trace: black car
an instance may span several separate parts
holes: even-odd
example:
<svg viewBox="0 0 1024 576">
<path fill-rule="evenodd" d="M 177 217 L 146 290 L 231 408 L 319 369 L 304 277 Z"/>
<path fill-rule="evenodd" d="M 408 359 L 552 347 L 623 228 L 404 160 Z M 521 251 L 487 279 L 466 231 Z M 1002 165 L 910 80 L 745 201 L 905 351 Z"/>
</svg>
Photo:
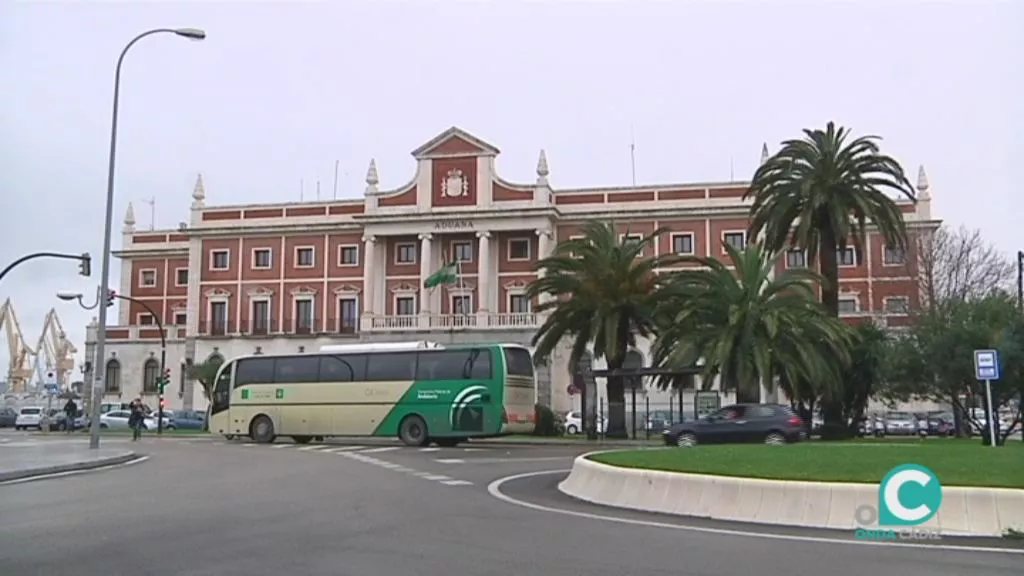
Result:
<svg viewBox="0 0 1024 576">
<path fill-rule="evenodd" d="M 663 432 L 663 438 L 666 444 L 672 446 L 689 447 L 699 444 L 750 443 L 754 442 L 777 445 L 800 441 L 804 437 L 805 431 L 803 421 L 788 407 L 775 404 L 736 404 L 721 409 L 709 415 L 696 420 L 677 424 Z"/>
</svg>

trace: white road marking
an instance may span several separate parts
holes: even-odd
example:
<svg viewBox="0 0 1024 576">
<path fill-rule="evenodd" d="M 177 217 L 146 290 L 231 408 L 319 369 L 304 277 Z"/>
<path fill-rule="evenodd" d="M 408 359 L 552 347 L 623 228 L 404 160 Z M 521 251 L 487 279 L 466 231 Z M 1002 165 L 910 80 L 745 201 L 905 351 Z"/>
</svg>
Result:
<svg viewBox="0 0 1024 576">
<path fill-rule="evenodd" d="M 453 486 L 457 486 L 472 485 L 473 483 L 469 481 L 461 480 L 450 480 L 448 481 L 443 481 L 442 484 Z"/>
<path fill-rule="evenodd" d="M 328 451 L 333 453 L 337 453 L 351 451 L 360 450 L 366 447 L 364 446 L 344 446 L 340 447 L 334 447 L 329 449 Z"/>
<path fill-rule="evenodd" d="M 417 471 L 413 469 L 403 466 L 398 466 L 392 469 L 393 470 L 398 472 L 407 473 L 413 473 Z"/>
<path fill-rule="evenodd" d="M 435 459 L 435 463 L 436 462 L 444 464 L 461 464 L 466 462 L 462 459 Z"/>
<path fill-rule="evenodd" d="M 422 476 L 425 480 L 437 481 L 447 481 L 452 479 L 449 477 L 444 475 L 429 474 Z"/>
<path fill-rule="evenodd" d="M 248 447 L 255 446 L 258 444 L 252 443 L 243 443 L 242 445 Z"/>
<path fill-rule="evenodd" d="M 771 540 L 794 541 L 841 545 L 893 547 L 955 551 L 1011 554 L 1020 555 L 1024 554 L 1024 549 L 1019 549 L 929 544 L 918 544 L 903 542 L 879 542 L 822 537 L 804 536 L 785 534 L 692 526 L 603 515 L 556 508 L 523 501 L 504 494 L 501 489 L 504 484 L 517 480 L 538 476 L 569 473 L 571 469 L 563 469 L 523 473 L 500 478 L 490 483 L 487 488 L 488 493 L 493 497 L 509 504 L 533 510 L 594 520 L 598 520 L 636 526 L 641 526 L 731 536 L 767 539 Z"/>
<path fill-rule="evenodd" d="M 289 448 L 295 446 L 292 444 L 275 444 L 271 446 L 271 447 L 275 449 Z"/>
<path fill-rule="evenodd" d="M 428 447 L 426 448 L 420 448 L 419 451 L 422 452 L 436 452 L 440 450 L 441 450 L 441 448 L 435 447 Z"/>
<path fill-rule="evenodd" d="M 319 445 L 315 445 L 311 446 L 306 446 L 298 448 L 298 450 L 303 451 L 316 451 L 321 450 L 326 447 L 325 446 Z"/>
<path fill-rule="evenodd" d="M 379 461 L 378 464 L 383 467 L 390 469 L 395 469 L 401 467 L 401 465 L 396 464 L 389 462 L 383 461 Z"/>
<path fill-rule="evenodd" d="M 488 451 L 488 449 L 482 448 L 465 448 L 461 450 L 464 452 L 479 452 Z"/>
<path fill-rule="evenodd" d="M 422 472 L 418 471 L 413 473 L 413 475 L 419 477 L 425 477 L 433 475 L 432 473 L 428 472 Z"/>
<path fill-rule="evenodd" d="M 381 447 L 377 448 L 373 448 L 361 451 L 363 453 L 378 453 L 394 451 L 401 449 L 398 447 Z"/>
</svg>

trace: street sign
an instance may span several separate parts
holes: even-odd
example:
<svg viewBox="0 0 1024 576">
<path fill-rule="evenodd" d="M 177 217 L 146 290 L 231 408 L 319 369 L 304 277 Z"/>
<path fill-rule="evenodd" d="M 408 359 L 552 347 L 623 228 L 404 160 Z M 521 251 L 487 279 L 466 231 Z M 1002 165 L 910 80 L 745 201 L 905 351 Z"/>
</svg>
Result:
<svg viewBox="0 0 1024 576">
<path fill-rule="evenodd" d="M 975 376 L 977 380 L 984 381 L 999 380 L 1000 374 L 998 351 L 989 349 L 990 350 L 974 350 L 974 357 Z"/>
<path fill-rule="evenodd" d="M 52 384 L 48 383 L 44 384 L 44 388 L 48 395 L 55 395 L 59 394 L 59 387 L 56 383 Z"/>
</svg>

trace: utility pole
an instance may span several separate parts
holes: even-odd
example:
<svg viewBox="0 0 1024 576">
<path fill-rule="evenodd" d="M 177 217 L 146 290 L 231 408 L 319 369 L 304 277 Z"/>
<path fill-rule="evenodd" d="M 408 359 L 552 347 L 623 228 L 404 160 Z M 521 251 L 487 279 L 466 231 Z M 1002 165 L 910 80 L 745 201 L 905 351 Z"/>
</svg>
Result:
<svg viewBox="0 0 1024 576">
<path fill-rule="evenodd" d="M 1024 251 L 1017 251 L 1017 299 L 1018 309 L 1024 313 Z"/>
</svg>

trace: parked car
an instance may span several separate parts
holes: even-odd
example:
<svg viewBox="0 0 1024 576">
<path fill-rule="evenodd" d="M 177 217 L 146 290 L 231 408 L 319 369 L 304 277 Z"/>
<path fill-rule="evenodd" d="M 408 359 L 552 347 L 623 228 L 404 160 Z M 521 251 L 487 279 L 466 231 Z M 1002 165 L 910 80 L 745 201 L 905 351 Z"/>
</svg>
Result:
<svg viewBox="0 0 1024 576">
<path fill-rule="evenodd" d="M 926 427 L 922 435 L 941 437 L 955 436 L 956 432 L 954 419 L 952 414 L 944 413 L 929 413 L 926 417 Z"/>
<path fill-rule="evenodd" d="M 206 416 L 205 412 L 190 410 L 164 410 L 163 412 L 173 425 L 174 428 L 181 429 L 200 430 L 205 427 Z"/>
<path fill-rule="evenodd" d="M 803 421 L 787 406 L 772 404 L 738 404 L 728 406 L 697 420 L 676 424 L 662 434 L 666 445 L 690 447 L 700 444 L 741 443 L 762 442 L 766 444 L 777 445 L 796 442 L 804 438 L 806 432 Z"/>
<path fill-rule="evenodd" d="M 15 421 L 15 430 L 22 430 L 30 428 L 34 428 L 38 430 L 42 430 L 42 419 L 44 415 L 44 408 L 36 406 L 21 407 Z"/>
<path fill-rule="evenodd" d="M 4 407 L 0 409 L 0 428 L 11 427 L 15 426 L 18 413 L 13 407 Z"/>
<path fill-rule="evenodd" d="M 919 427 L 918 424 L 918 419 L 915 415 L 905 412 L 890 412 L 885 415 L 886 434 L 891 435 L 897 435 L 912 436 L 918 434 Z"/>
<path fill-rule="evenodd" d="M 130 412 L 126 410 L 114 410 L 100 416 L 100 427 L 103 429 L 129 429 L 129 423 Z M 143 422 L 143 429 L 155 430 L 157 426 L 156 420 L 146 417 Z"/>
<path fill-rule="evenodd" d="M 584 428 L 581 411 L 571 411 L 565 414 L 565 430 L 567 435 L 574 435 L 582 432 Z M 598 417 L 596 424 L 597 434 L 604 434 L 607 422 L 605 418 Z"/>
</svg>

